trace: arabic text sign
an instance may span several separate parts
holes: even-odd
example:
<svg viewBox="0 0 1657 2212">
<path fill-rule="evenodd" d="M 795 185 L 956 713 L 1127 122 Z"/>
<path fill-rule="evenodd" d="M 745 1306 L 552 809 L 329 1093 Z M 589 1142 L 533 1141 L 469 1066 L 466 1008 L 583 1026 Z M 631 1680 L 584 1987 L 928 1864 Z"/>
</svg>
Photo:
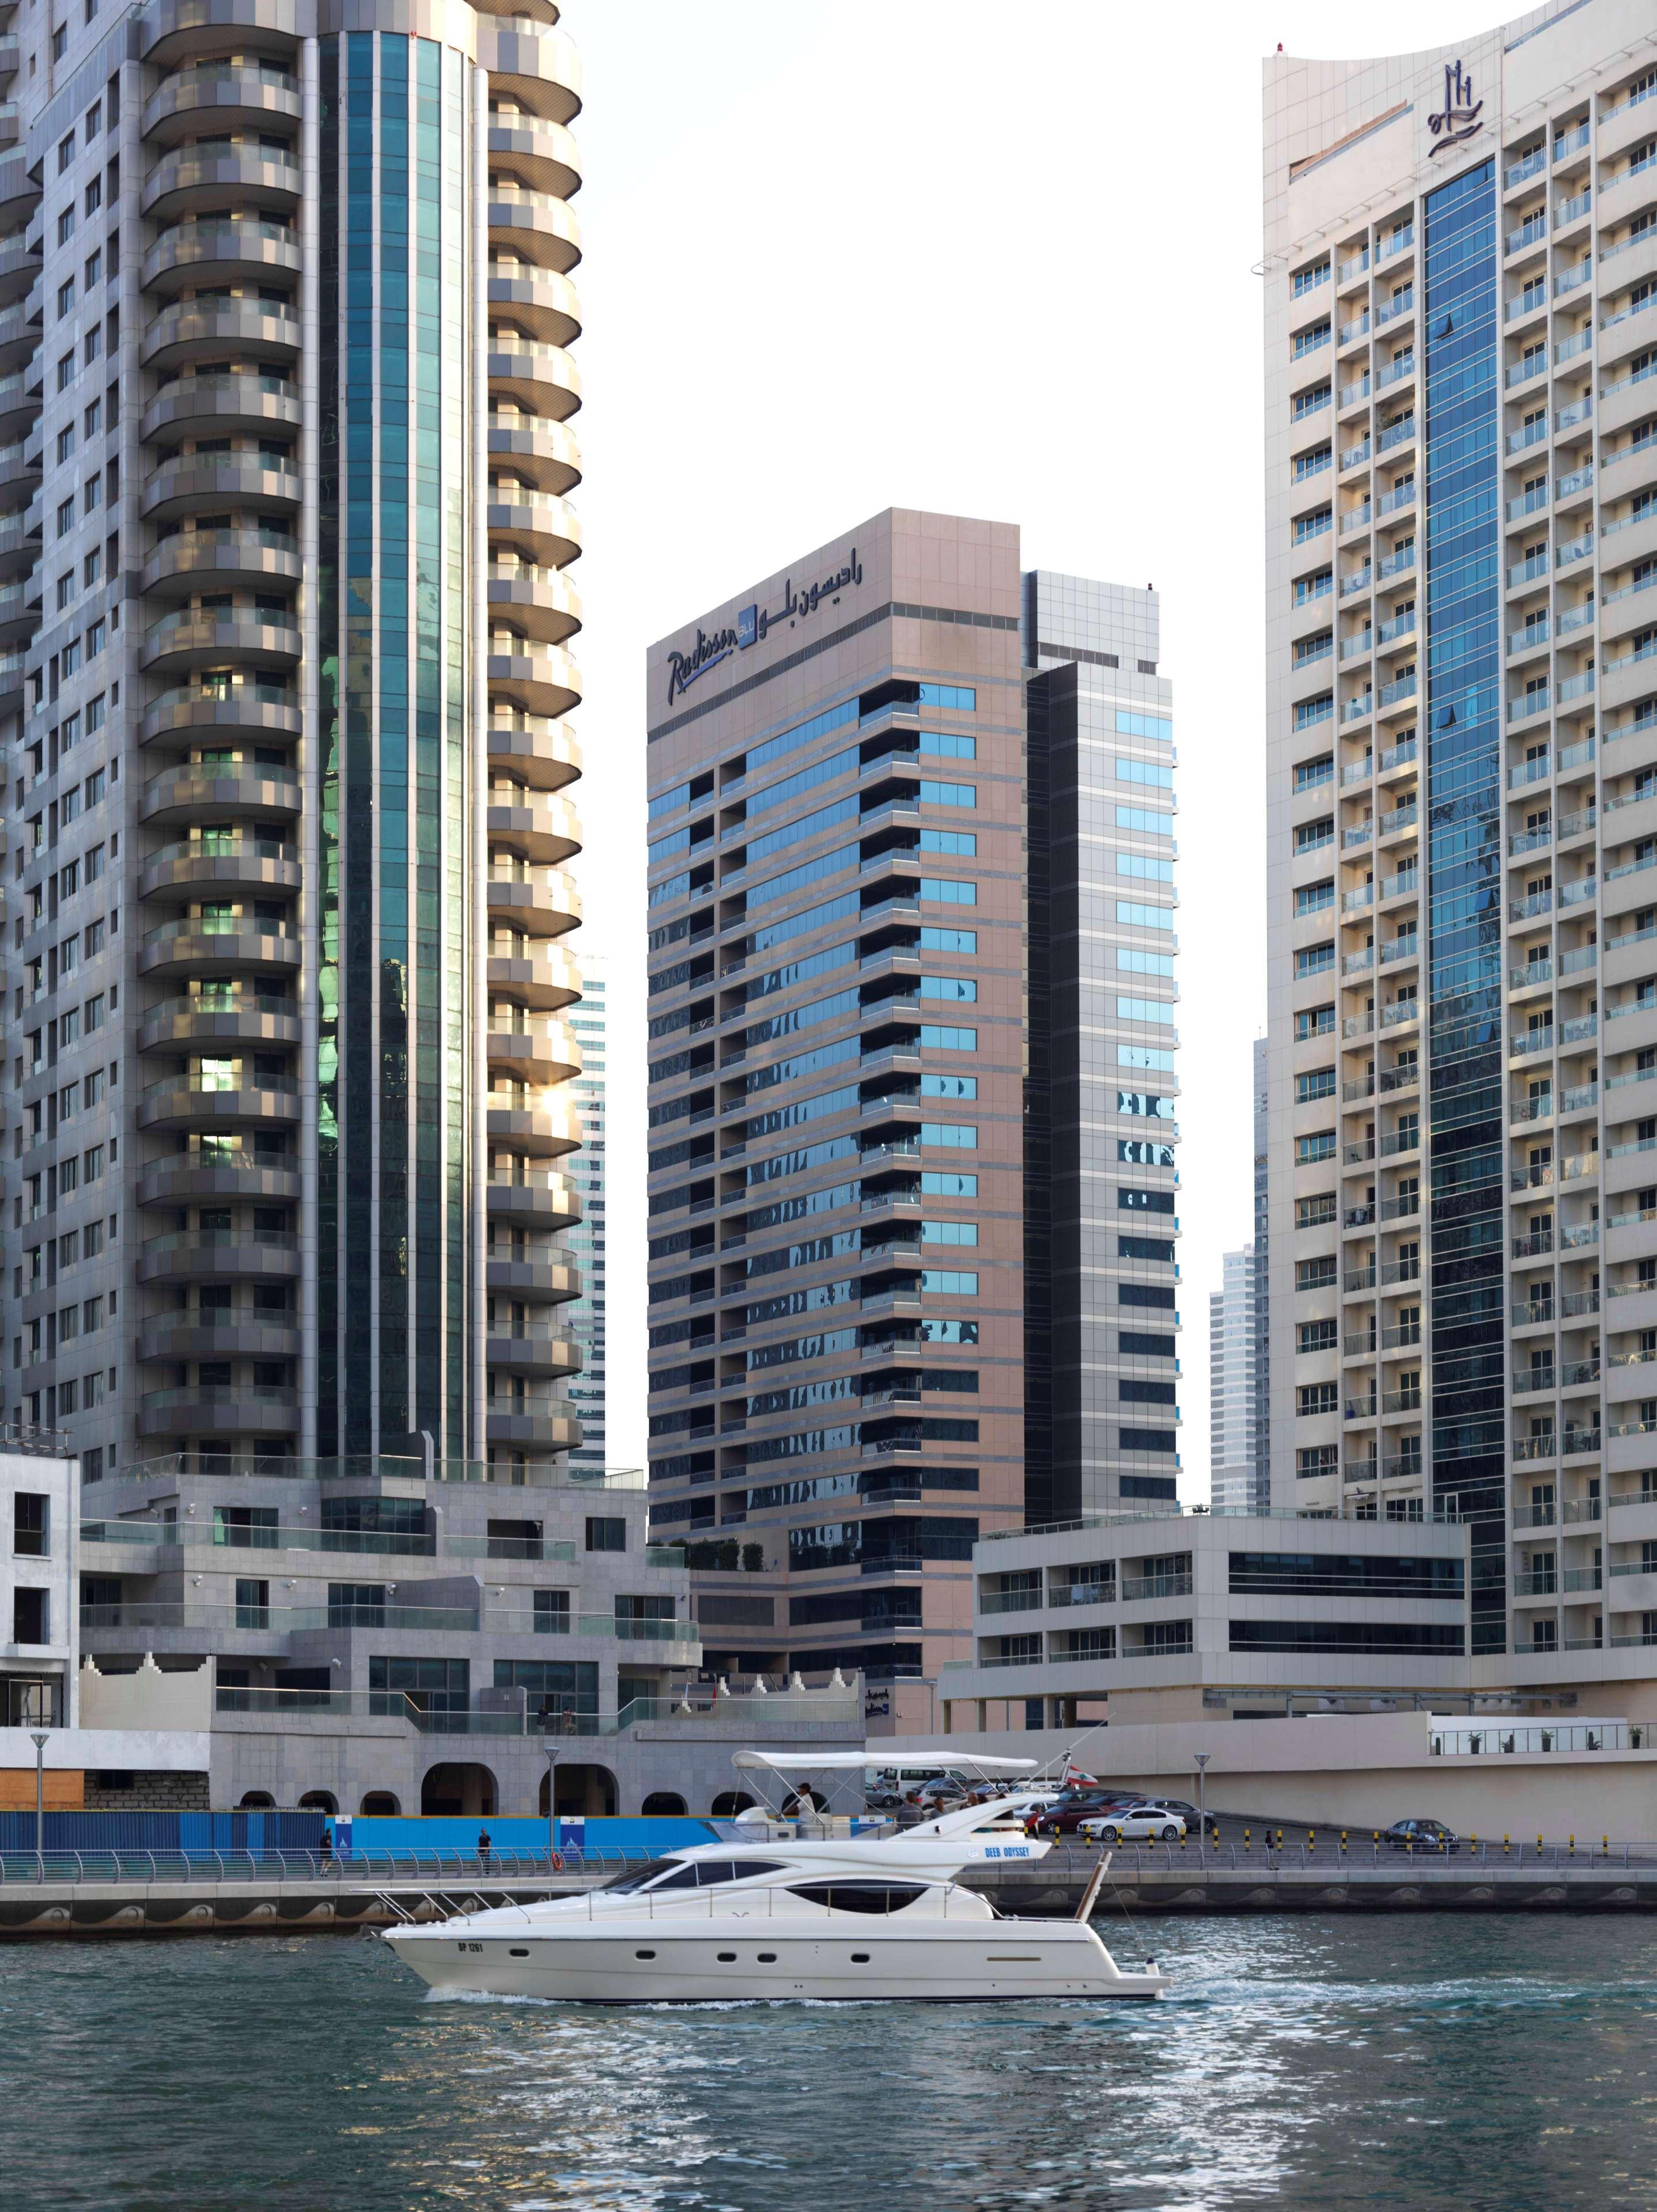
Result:
<svg viewBox="0 0 1657 2212">
<path fill-rule="evenodd" d="M 855 546 L 838 570 L 796 592 L 791 579 L 786 581 L 782 605 L 774 611 L 752 605 L 738 612 L 734 627 L 725 626 L 710 633 L 698 628 L 695 644 L 687 653 L 670 649 L 667 703 L 687 690 L 706 671 L 729 658 L 732 653 L 764 641 L 772 627 L 815 614 L 821 605 L 834 600 L 844 590 L 862 583 L 863 573 Z"/>
</svg>

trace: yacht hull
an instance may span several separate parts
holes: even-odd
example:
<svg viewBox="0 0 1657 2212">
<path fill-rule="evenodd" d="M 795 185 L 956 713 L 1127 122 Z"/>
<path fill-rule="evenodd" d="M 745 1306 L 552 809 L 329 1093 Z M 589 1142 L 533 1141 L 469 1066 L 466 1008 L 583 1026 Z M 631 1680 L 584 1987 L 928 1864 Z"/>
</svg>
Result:
<svg viewBox="0 0 1657 2212">
<path fill-rule="evenodd" d="M 1123 1974 L 1091 1929 L 1074 1922 L 980 1922 L 880 1935 L 815 1929 L 788 1932 L 747 1923 L 732 1930 L 674 1930 L 661 1925 L 472 1936 L 461 1925 L 387 1931 L 384 1939 L 433 1990 L 586 2002 L 626 2003 L 795 2001 L 966 2002 L 1063 1997 L 1154 1999 L 1169 1984 L 1161 1974 Z"/>
</svg>

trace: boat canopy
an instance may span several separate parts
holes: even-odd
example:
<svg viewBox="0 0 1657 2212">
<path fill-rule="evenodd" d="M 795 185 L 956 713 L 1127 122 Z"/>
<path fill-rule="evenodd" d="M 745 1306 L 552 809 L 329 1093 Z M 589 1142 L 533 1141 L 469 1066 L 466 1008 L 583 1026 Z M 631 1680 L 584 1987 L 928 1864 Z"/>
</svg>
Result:
<svg viewBox="0 0 1657 2212">
<path fill-rule="evenodd" d="M 769 1771 L 787 1775 L 803 1769 L 869 1770 L 896 1773 L 934 1774 L 941 1771 L 958 1770 L 985 1775 L 1024 1775 L 1036 1772 L 1039 1762 L 1033 1759 L 998 1757 L 973 1753 L 941 1753 L 926 1756 L 912 1754 L 893 1755 L 866 1748 L 861 1751 L 820 1752 L 803 1749 L 796 1753 L 777 1753 L 750 1750 L 738 1751 L 732 1760 L 737 1769 Z"/>
</svg>

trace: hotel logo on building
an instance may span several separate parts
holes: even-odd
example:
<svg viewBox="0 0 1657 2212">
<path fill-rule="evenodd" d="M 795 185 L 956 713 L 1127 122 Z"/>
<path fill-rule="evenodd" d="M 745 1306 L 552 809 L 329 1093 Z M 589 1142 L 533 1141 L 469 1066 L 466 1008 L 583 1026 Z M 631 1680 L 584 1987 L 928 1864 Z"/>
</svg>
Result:
<svg viewBox="0 0 1657 2212">
<path fill-rule="evenodd" d="M 785 583 L 782 605 L 774 611 L 751 605 L 738 612 L 734 627 L 726 626 L 710 633 L 698 627 L 694 645 L 688 653 L 669 650 L 667 704 L 689 690 L 700 676 L 738 652 L 764 641 L 773 628 L 814 615 L 823 605 L 835 603 L 844 591 L 862 581 L 863 572 L 855 545 L 838 570 L 796 591 L 790 577 Z"/>
<path fill-rule="evenodd" d="M 1431 150 L 1435 155 L 1465 143 L 1482 131 L 1483 100 L 1475 100 L 1473 82 L 1459 59 L 1444 68 L 1445 88 L 1443 110 L 1429 115 L 1429 128 L 1436 142 Z"/>
</svg>

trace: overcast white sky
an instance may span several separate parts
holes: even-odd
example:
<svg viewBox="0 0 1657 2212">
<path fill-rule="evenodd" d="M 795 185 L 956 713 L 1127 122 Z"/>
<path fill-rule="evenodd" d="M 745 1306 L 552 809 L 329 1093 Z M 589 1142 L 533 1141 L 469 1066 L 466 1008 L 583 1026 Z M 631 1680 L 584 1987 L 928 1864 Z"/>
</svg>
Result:
<svg viewBox="0 0 1657 2212">
<path fill-rule="evenodd" d="M 791 558 L 891 503 L 1020 522 L 1025 562 L 1159 589 L 1180 763 L 1183 1495 L 1205 1499 L 1209 1471 L 1207 1304 L 1222 1253 L 1252 1234 L 1250 1054 L 1264 1013 L 1259 311 L 1260 58 L 1281 42 L 1290 53 L 1363 54 L 1377 22 L 1355 6 L 1207 0 L 1152 8 L 1110 0 L 849 0 L 789 8 L 772 0 L 570 0 L 564 15 L 585 68 L 582 376 L 583 676 L 586 944 L 611 956 L 608 1441 L 612 1462 L 643 1461 L 643 648 Z M 1444 43 L 1497 19 L 1489 11 L 1394 0 L 1384 24 L 1394 52 Z"/>
</svg>

